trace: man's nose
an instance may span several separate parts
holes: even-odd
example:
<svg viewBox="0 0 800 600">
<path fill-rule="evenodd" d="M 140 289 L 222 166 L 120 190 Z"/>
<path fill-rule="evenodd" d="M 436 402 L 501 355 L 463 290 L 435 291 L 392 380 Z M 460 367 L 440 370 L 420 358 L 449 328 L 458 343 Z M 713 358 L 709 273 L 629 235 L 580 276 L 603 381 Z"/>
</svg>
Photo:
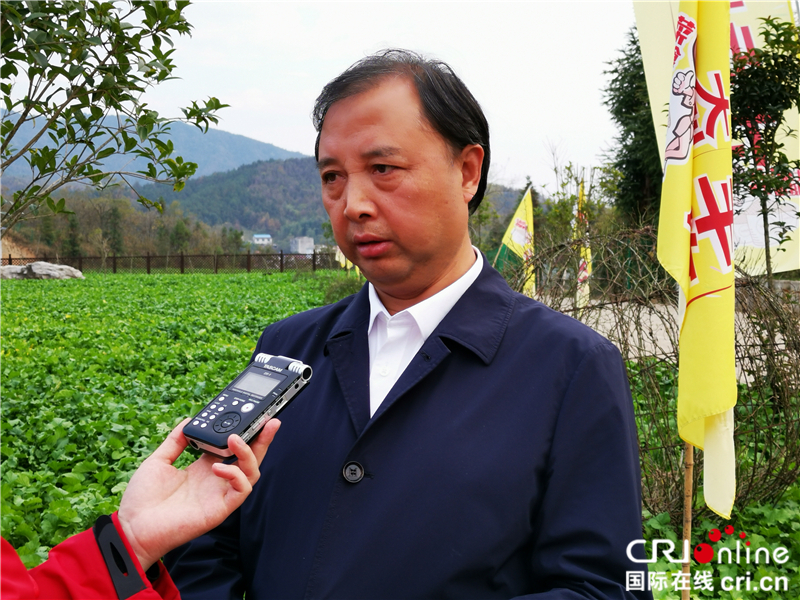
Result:
<svg viewBox="0 0 800 600">
<path fill-rule="evenodd" d="M 348 180 L 345 192 L 345 201 L 346 203 L 344 213 L 347 218 L 352 221 L 358 221 L 370 218 L 375 216 L 377 208 L 373 198 L 374 191 L 368 178 L 359 176 L 351 176 Z"/>
</svg>

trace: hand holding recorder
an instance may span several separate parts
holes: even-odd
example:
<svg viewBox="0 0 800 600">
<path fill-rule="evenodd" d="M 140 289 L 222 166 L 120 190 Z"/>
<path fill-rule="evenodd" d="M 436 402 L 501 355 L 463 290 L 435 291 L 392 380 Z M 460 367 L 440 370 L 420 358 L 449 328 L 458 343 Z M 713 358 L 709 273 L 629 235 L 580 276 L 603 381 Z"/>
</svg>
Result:
<svg viewBox="0 0 800 600">
<path fill-rule="evenodd" d="M 7 600 L 45 598 L 125 598 L 145 600 L 178 599 L 179 594 L 164 566 L 155 567 L 154 563 L 168 551 L 217 526 L 245 500 L 259 476 L 259 466 L 280 424 L 277 420 L 268 422 L 249 447 L 238 435 L 230 435 L 227 444 L 239 464 L 223 464 L 218 458 L 206 453 L 183 471 L 172 465 L 188 444 L 181 430 L 189 419 L 178 425 L 152 455 L 143 462 L 129 482 L 116 515 L 99 517 L 93 528 L 69 538 L 52 549 L 48 560 L 28 572 L 11 545 L 2 539 L 2 577 L 0 581 L 0 595 Z M 135 554 L 140 565 L 135 564 L 131 554 Z M 123 532 L 128 544 L 119 537 Z"/>
<path fill-rule="evenodd" d="M 182 431 L 189 418 L 176 427 L 154 453 L 143 462 L 131 479 L 121 501 L 118 517 L 127 538 L 145 571 L 170 550 L 216 527 L 243 502 L 260 476 L 259 466 L 280 425 L 278 420 L 269 420 L 249 446 L 235 433 L 228 438 L 228 446 L 238 459 L 238 464 L 221 464 L 220 459 L 205 453 L 187 468 L 180 470 L 174 467 L 173 463 L 188 445 Z"/>
<path fill-rule="evenodd" d="M 216 527 L 245 500 L 260 475 L 259 466 L 280 424 L 274 417 L 304 389 L 312 375 L 312 368 L 295 359 L 262 353 L 256 356 L 251 364 L 214 399 L 192 419 L 187 419 L 174 429 L 168 438 L 137 470 L 123 495 L 118 516 L 126 535 L 145 570 L 169 551 Z M 204 451 L 203 455 L 185 470 L 177 470 L 172 464 L 188 445 Z M 223 463 L 219 457 L 228 457 Z"/>
</svg>

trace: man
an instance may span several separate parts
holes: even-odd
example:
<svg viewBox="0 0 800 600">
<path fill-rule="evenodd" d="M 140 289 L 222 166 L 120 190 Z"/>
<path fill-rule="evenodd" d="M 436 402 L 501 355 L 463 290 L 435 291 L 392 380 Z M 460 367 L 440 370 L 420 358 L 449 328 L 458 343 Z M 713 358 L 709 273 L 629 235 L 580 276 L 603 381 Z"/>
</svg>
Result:
<svg viewBox="0 0 800 600">
<path fill-rule="evenodd" d="M 262 479 L 249 500 L 218 529 L 173 552 L 166 562 L 184 598 L 366 598 L 505 598 L 526 595 L 542 599 L 634 597 L 625 591 L 625 570 L 642 570 L 626 558 L 627 543 L 641 537 L 640 487 L 636 434 L 625 371 L 618 352 L 609 342 L 581 324 L 513 291 L 469 243 L 468 217 L 484 196 L 489 163 L 488 125 L 476 100 L 446 65 L 392 49 L 360 61 L 326 86 L 314 109 L 322 197 L 338 244 L 370 281 L 359 293 L 333 305 L 299 314 L 266 328 L 255 351 L 292 356 L 314 366 L 314 378 L 304 395 L 282 413 L 282 432 L 262 466 Z"/>
</svg>

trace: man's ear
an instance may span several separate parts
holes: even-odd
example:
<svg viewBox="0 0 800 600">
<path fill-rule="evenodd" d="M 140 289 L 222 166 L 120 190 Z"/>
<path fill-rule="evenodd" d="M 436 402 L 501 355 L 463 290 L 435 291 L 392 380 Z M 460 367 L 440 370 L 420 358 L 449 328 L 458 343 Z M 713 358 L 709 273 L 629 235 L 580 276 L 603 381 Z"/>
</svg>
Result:
<svg viewBox="0 0 800 600">
<path fill-rule="evenodd" d="M 461 152 L 460 157 L 462 180 L 462 188 L 465 205 L 472 199 L 476 192 L 481 178 L 484 154 L 484 150 L 480 145 L 474 144 L 465 147 Z"/>
</svg>

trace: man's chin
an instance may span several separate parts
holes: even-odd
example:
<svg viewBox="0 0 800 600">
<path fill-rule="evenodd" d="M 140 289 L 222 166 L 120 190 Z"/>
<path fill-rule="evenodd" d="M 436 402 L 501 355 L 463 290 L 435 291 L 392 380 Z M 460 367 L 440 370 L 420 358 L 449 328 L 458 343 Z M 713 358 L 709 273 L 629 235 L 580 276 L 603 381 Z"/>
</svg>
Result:
<svg viewBox="0 0 800 600">
<path fill-rule="evenodd" d="M 385 259 L 360 260 L 357 265 L 366 279 L 375 286 L 376 290 L 395 296 L 395 293 L 401 293 L 402 288 L 408 288 L 412 273 L 409 268 L 393 264 L 394 261 L 384 258 Z"/>
</svg>

